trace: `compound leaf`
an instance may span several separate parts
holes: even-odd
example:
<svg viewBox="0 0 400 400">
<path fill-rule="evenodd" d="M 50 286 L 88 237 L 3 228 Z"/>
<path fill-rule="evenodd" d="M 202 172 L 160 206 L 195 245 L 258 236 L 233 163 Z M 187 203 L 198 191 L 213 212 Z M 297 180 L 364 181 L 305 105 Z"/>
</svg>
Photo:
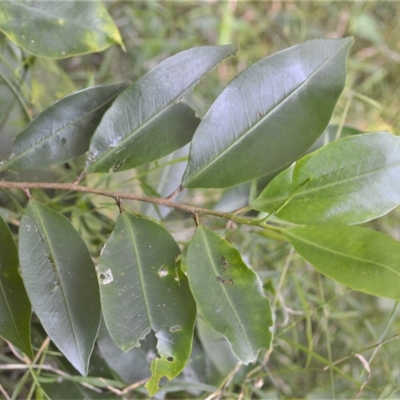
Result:
<svg viewBox="0 0 400 400">
<path fill-rule="evenodd" d="M 37 56 L 61 59 L 78 55 L 102 51 L 114 44 L 119 44 L 123 46 L 120 34 L 107 10 L 101 2 L 84 2 L 76 0 L 62 1 L 39 1 L 35 2 L 24 0 L 1 0 L 0 5 L 0 30 L 12 41 L 27 51 Z"/>
<path fill-rule="evenodd" d="M 4 220 L 0 216 L 0 241 L 1 245 L 0 256 L 0 335 L 9 341 L 30 357 L 33 357 L 31 346 L 30 335 L 31 306 L 18 270 L 18 253 L 10 231 Z"/>
<path fill-rule="evenodd" d="M 34 200 L 30 200 L 27 210 L 20 223 L 19 246 L 20 265 L 25 286 L 34 310 L 41 322 L 48 335 L 64 355 L 81 374 L 86 375 L 88 371 L 88 365 L 100 323 L 100 303 L 99 292 L 94 265 L 87 248 L 83 241 L 72 225 L 65 217 L 42 204 Z"/>
<path fill-rule="evenodd" d="M 253 202 L 252 206 L 259 211 L 272 212 L 277 209 L 276 215 L 280 218 L 298 224 L 316 224 L 330 222 L 348 224 L 358 224 L 382 216 L 400 204 L 400 187 L 397 182 L 400 174 L 400 138 L 387 133 L 368 133 L 345 138 L 325 146 L 319 150 L 302 158 L 289 168 L 276 177 Z"/>
<path fill-rule="evenodd" d="M 322 133 L 328 124 L 338 99 L 344 87 L 346 75 L 345 64 L 349 48 L 353 42 L 352 38 L 344 39 L 325 39 L 309 41 L 279 52 L 251 66 L 236 77 L 215 101 L 197 129 L 193 138 L 187 168 L 182 183 L 185 188 L 206 187 L 228 187 L 266 175 L 286 165 L 301 156 L 316 140 Z"/>
<path fill-rule="evenodd" d="M 112 234 L 102 250 L 98 272 L 103 314 L 109 332 L 114 341 L 122 350 L 127 351 L 136 346 L 153 330 L 157 339 L 157 349 L 160 357 L 154 357 L 151 366 L 152 376 L 146 386 L 151 396 L 158 390 L 158 381 L 164 376 L 171 380 L 182 371 L 190 355 L 196 311 L 196 307 L 185 276 L 177 265 L 177 259 L 181 250 L 168 231 L 156 222 L 124 212 L 119 216 Z"/>
<path fill-rule="evenodd" d="M 246 364 L 255 361 L 260 349 L 270 349 L 272 337 L 271 329 L 272 325 L 272 316 L 269 299 L 263 296 L 261 282 L 257 275 L 243 262 L 240 253 L 218 235 L 206 227 L 199 226 L 189 246 L 187 257 L 187 273 L 189 284 L 199 310 L 204 318 L 214 329 L 222 334 L 228 339 L 237 358 Z"/>
<path fill-rule="evenodd" d="M 40 168 L 62 163 L 83 154 L 88 150 L 91 137 L 103 115 L 117 96 L 127 87 L 128 83 L 116 84 L 118 85 L 100 86 L 85 89 L 70 95 L 58 101 L 44 111 L 23 130 L 15 139 L 13 145 L 13 154 L 11 158 L 0 166 L 0 170 L 12 169 L 17 170 L 21 169 Z"/>
<path fill-rule="evenodd" d="M 111 169 L 118 170 L 129 169 L 158 159 L 185 145 L 190 141 L 199 122 L 191 108 L 183 103 L 178 101 L 193 88 L 206 73 L 227 57 L 236 53 L 237 47 L 230 45 L 226 46 L 208 46 L 195 48 L 181 52 L 165 60 L 149 72 L 120 95 L 104 116 L 91 141 L 87 166 L 88 172 L 107 172 Z"/>
<path fill-rule="evenodd" d="M 375 231 L 359 227 L 329 224 L 291 228 L 284 231 L 285 236 L 299 254 L 312 264 L 317 270 L 336 281 L 348 286 L 356 290 L 377 296 L 386 297 L 400 300 L 400 243 L 391 237 Z"/>
</svg>

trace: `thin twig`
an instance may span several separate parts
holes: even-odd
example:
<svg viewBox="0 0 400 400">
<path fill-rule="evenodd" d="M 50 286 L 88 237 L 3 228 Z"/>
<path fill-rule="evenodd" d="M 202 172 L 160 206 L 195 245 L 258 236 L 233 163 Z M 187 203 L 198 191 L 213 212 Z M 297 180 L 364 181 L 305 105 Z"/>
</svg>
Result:
<svg viewBox="0 0 400 400">
<path fill-rule="evenodd" d="M 359 389 L 355 397 L 354 396 L 354 400 L 357 400 L 366 386 L 370 380 L 371 376 L 371 369 L 369 364 L 365 358 L 361 355 L 359 354 L 355 354 L 354 356 L 359 359 L 364 368 L 367 372 L 367 378 Z"/>
<path fill-rule="evenodd" d="M 109 197 L 115 199 L 122 199 L 139 201 L 168 207 L 181 210 L 192 215 L 199 214 L 197 215 L 204 214 L 214 216 L 240 223 L 260 227 L 274 232 L 279 235 L 283 232 L 280 228 L 266 224 L 256 219 L 247 217 L 237 217 L 234 212 L 224 212 L 196 207 L 178 203 L 166 198 L 151 197 L 120 192 L 115 192 L 108 190 L 91 188 L 71 183 L 23 182 L 0 181 L 0 188 L 19 189 L 25 191 L 31 189 L 53 189 L 80 192 Z"/>
<path fill-rule="evenodd" d="M 395 339 L 399 339 L 400 335 L 400 334 L 397 334 L 383 341 L 377 343 L 373 345 L 362 349 L 356 352 L 353 352 L 348 355 L 337 360 L 333 362 L 332 361 L 332 365 L 336 365 L 345 361 L 355 356 L 356 354 L 370 350 L 374 348 L 379 348 L 385 344 Z M 324 366 L 323 371 L 329 370 L 329 366 Z M 373 362 L 370 358 L 369 363 Z"/>
<path fill-rule="evenodd" d="M 99 381 L 103 383 L 106 389 L 107 389 L 111 392 L 119 396 L 123 395 L 122 394 L 122 391 L 113 387 L 107 383 L 105 379 L 101 377 L 98 377 Z"/>
<path fill-rule="evenodd" d="M 4 395 L 5 400 L 11 400 L 11 399 L 1 384 L 0 385 L 0 393 L 2 393 L 3 397 Z"/>
<path fill-rule="evenodd" d="M 6 340 L 6 342 L 10 350 L 16 358 L 23 362 L 25 362 L 25 359 L 21 356 L 20 356 L 15 348 L 10 342 Z"/>
<path fill-rule="evenodd" d="M 148 378 L 142 380 L 130 385 L 124 389 L 122 390 L 121 394 L 124 395 L 140 386 L 144 385 L 148 380 Z"/>
<path fill-rule="evenodd" d="M 119 396 L 123 396 L 140 386 L 144 385 L 148 380 L 148 378 L 139 381 L 132 384 L 128 386 L 122 390 L 117 389 L 111 386 L 107 383 L 105 379 L 101 378 L 98 378 L 105 386 L 108 390 L 115 394 Z"/>
<path fill-rule="evenodd" d="M 238 362 L 235 366 L 228 374 L 224 379 L 219 386 L 217 390 L 210 394 L 205 400 L 211 400 L 215 398 L 221 398 L 224 394 L 228 387 L 231 383 L 234 377 L 242 365 L 242 363 Z"/>
<path fill-rule="evenodd" d="M 46 349 L 49 345 L 50 341 L 50 338 L 48 337 L 46 337 L 34 358 L 32 362 L 32 364 L 36 364 L 41 355 Z"/>
<path fill-rule="evenodd" d="M 71 377 L 71 375 L 66 373 L 63 371 L 50 365 L 38 364 L 29 364 L 31 365 L 23 364 L 9 364 L 5 365 L 0 365 L 0 370 L 15 370 L 36 369 L 40 369 L 52 372 L 62 377 L 67 378 Z M 101 389 L 98 388 L 86 382 L 77 381 L 79 384 L 89 389 L 98 393 L 102 393 Z"/>
</svg>

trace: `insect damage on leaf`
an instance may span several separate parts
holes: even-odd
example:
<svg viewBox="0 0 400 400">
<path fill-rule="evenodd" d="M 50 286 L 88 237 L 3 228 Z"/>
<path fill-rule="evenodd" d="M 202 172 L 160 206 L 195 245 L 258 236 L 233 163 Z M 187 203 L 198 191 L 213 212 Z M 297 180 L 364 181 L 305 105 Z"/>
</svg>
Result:
<svg viewBox="0 0 400 400">
<path fill-rule="evenodd" d="M 216 277 L 218 281 L 219 282 L 226 285 L 233 285 L 233 280 L 230 278 L 225 279 L 219 276 Z"/>
</svg>

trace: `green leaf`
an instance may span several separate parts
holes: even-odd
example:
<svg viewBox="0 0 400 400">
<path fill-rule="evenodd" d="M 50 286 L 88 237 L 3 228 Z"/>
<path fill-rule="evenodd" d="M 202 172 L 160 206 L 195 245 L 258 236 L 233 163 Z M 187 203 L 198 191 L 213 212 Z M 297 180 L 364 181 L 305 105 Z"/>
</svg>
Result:
<svg viewBox="0 0 400 400">
<path fill-rule="evenodd" d="M 276 177 L 253 202 L 252 206 L 259 211 L 272 212 L 277 210 L 276 215 L 280 218 L 298 224 L 318 224 L 328 222 L 348 224 L 358 224 L 382 216 L 400 204 L 400 187 L 397 183 L 400 172 L 400 138 L 387 133 L 370 133 L 348 137 L 332 143 L 302 158 L 289 168 Z"/>
<path fill-rule="evenodd" d="M 77 91 L 78 89 L 68 73 L 63 69 L 60 66 L 56 59 L 45 58 L 36 58 L 33 63 L 31 70 L 32 75 L 31 82 L 32 91 L 31 92 L 31 101 L 35 109 L 41 112 L 52 105 L 55 102 Z"/>
<path fill-rule="evenodd" d="M 93 87 L 79 91 L 66 97 L 55 103 L 43 112 L 22 131 L 15 139 L 13 145 L 13 154 L 11 158 L 0 166 L 0 170 L 11 169 L 17 170 L 44 167 L 62 163 L 85 153 L 88 149 L 91 137 L 103 115 L 117 96 L 127 87 L 127 83 L 114 85 Z"/>
<path fill-rule="evenodd" d="M 158 390 L 158 381 L 164 376 L 171 380 L 182 371 L 190 355 L 194 325 L 196 314 L 196 308 L 185 276 L 175 261 L 180 254 L 179 247 L 167 230 L 155 222 L 123 212 L 116 222 L 115 229 L 102 250 L 98 272 L 103 314 L 109 332 L 114 341 L 122 350 L 127 351 L 136 346 L 140 346 L 140 342 L 153 329 L 158 341 L 157 348 L 160 356 L 153 359 L 151 366 L 152 376 L 146 386 L 151 396 Z"/>
<path fill-rule="evenodd" d="M 269 299 L 263 296 L 261 280 L 242 260 L 240 253 L 219 236 L 208 228 L 199 226 L 188 248 L 187 263 L 187 273 L 190 287 L 200 312 L 209 324 L 228 339 L 236 356 L 245 364 L 255 361 L 260 349 L 270 349 L 272 337 L 271 329 L 272 325 L 272 317 Z"/>
<path fill-rule="evenodd" d="M 30 332 L 31 306 L 18 270 L 18 253 L 10 231 L 4 220 L 0 216 L 0 241 L 1 245 L 0 256 L 0 335 L 9 341 L 30 357 L 34 358 L 31 347 Z"/>
<path fill-rule="evenodd" d="M 400 243 L 392 238 L 381 233 L 364 228 L 331 224 L 327 224 L 285 229 L 284 235 L 298 253 L 313 265 L 318 271 L 335 280 L 356 290 L 378 296 L 386 297 L 400 300 Z"/>
<path fill-rule="evenodd" d="M 11 40 L 25 50 L 35 55 L 40 56 L 59 59 L 73 56 L 102 51 L 114 44 L 123 45 L 120 34 L 107 10 L 100 1 L 83 2 L 78 0 L 60 1 L 41 1 L 33 2 L 29 0 L 2 0 L 0 4 L 0 30 Z"/>
<path fill-rule="evenodd" d="M 206 322 L 202 316 L 199 316 L 197 320 L 196 327 L 197 334 L 204 349 L 204 352 L 208 359 L 208 364 L 211 364 L 215 369 L 213 372 L 211 382 L 218 384 L 237 366 L 238 362 L 237 358 L 233 352 L 230 343 L 223 335 L 216 331 Z"/>
<path fill-rule="evenodd" d="M 349 48 L 353 42 L 353 38 L 314 40 L 297 45 L 266 58 L 248 68 L 236 77 L 215 101 L 197 129 L 193 138 L 188 165 L 182 183 L 185 188 L 206 187 L 228 187 L 266 175 L 293 161 L 303 154 L 322 133 L 328 124 L 338 99 L 344 87 L 346 75 L 345 64 Z"/>
<path fill-rule="evenodd" d="M 122 94 L 118 98 L 107 112 L 92 139 L 87 165 L 88 172 L 108 172 L 111 168 L 115 170 L 129 169 L 158 159 L 185 145 L 190 141 L 199 122 L 191 108 L 180 101 L 199 81 L 206 73 L 227 57 L 235 54 L 237 50 L 236 46 L 229 45 L 225 46 L 208 46 L 195 48 L 181 52 L 165 60 L 135 83 Z"/>
<path fill-rule="evenodd" d="M 41 322 L 48 335 L 73 366 L 83 375 L 87 375 L 89 359 L 92 352 L 100 321 L 100 305 L 99 292 L 94 265 L 86 246 L 69 221 L 63 216 L 53 211 L 46 206 L 34 200 L 30 200 L 27 210 L 20 223 L 19 248 L 20 264 L 24 283 L 33 308 Z"/>
<path fill-rule="evenodd" d="M 141 343 L 141 346 L 133 348 L 126 352 L 122 351 L 115 343 L 111 337 L 104 323 L 102 323 L 100 327 L 97 343 L 102 357 L 106 360 L 107 364 L 111 367 L 126 384 L 131 384 L 150 377 L 150 364 L 155 353 L 157 341 L 153 332 L 149 333 Z"/>
<path fill-rule="evenodd" d="M 364 133 L 364 132 L 350 125 L 344 125 L 340 127 L 338 124 L 330 124 L 324 132 L 316 142 L 307 150 L 307 154 L 317 150 L 322 147 L 341 138 L 360 134 Z"/>
</svg>

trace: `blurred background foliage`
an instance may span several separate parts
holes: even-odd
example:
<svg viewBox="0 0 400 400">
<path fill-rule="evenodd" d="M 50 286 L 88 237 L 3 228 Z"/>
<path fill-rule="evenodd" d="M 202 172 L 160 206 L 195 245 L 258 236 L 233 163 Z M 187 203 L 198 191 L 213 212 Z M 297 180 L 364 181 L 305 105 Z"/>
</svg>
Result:
<svg viewBox="0 0 400 400">
<path fill-rule="evenodd" d="M 202 116 L 231 79 L 254 62 L 285 48 L 310 39 L 355 36 L 355 43 L 349 55 L 347 84 L 331 121 L 340 126 L 345 124 L 363 131 L 387 131 L 400 135 L 400 2 L 380 1 L 200 1 L 113 1 L 104 2 L 122 34 L 126 52 L 115 45 L 104 52 L 57 61 L 21 54 L 3 36 L 1 40 L 0 69 L 0 156 L 9 153 L 12 139 L 26 124 L 28 120 L 60 98 L 79 89 L 94 85 L 134 81 L 164 59 L 178 52 L 195 46 L 234 43 L 240 46 L 239 55 L 220 65 L 185 99 Z M 158 396 L 172 398 L 209 398 L 246 399 L 305 398 L 309 399 L 356 398 L 400 398 L 400 346 L 397 339 L 400 334 L 400 316 L 397 302 L 377 298 L 356 292 L 323 277 L 290 249 L 289 245 L 266 236 L 265 232 L 247 227 L 233 226 L 205 217 L 203 222 L 218 230 L 241 252 L 246 262 L 257 271 L 272 302 L 275 313 L 275 335 L 272 354 L 260 354 L 259 363 L 245 367 L 237 365 L 226 342 L 199 319 L 192 361 L 181 378 L 167 385 Z M 68 214 L 96 257 L 111 230 L 117 212 L 114 205 L 83 195 L 48 192 L 37 192 L 35 196 L 57 210 Z M 98 174 L 87 179 L 89 185 L 156 195 L 166 195 L 178 186 L 183 161 L 188 153 L 185 149 L 175 155 L 144 167 L 111 176 Z M 138 372 L 137 355 L 118 353 L 103 328 L 91 372 L 92 377 L 101 376 L 110 379 L 116 389 L 144 378 Z M 185 193 L 180 201 L 221 209 L 233 209 L 248 203 L 260 188 L 257 181 L 226 190 L 195 190 Z M 133 209 L 164 220 L 184 249 L 194 230 L 193 223 L 181 214 L 138 204 L 127 204 Z M 77 382 L 100 385 L 88 378 L 76 377 L 73 388 L 66 379 L 57 386 L 55 376 L 42 374 L 41 385 L 52 398 L 75 398 L 96 398 L 95 392 L 86 389 L 84 395 Z M 71 180 L 82 168 L 83 159 L 46 171 L 28 171 L 12 179 Z M 0 383 L 17 398 L 32 397 L 29 374 L 16 370 L 0 376 Z M 23 202 L 21 193 L 0 192 L 1 215 L 16 226 Z M 400 239 L 400 213 L 396 209 L 383 218 L 366 225 Z M 6 343 L 1 342 L 1 364 L 13 363 L 15 359 Z M 10 81 L 26 101 L 27 109 L 22 113 L 18 99 L 5 81 Z M 34 320 L 34 339 L 39 347 L 44 335 Z M 64 361 L 57 361 L 58 368 L 72 373 Z M 124 397 L 137 398 L 144 392 L 131 392 Z M 146 344 L 140 361 L 146 364 Z M 119 398 L 118 394 L 109 392 L 106 398 Z M 169 165 L 167 177 L 160 166 Z M 58 357 L 51 348 L 47 355 Z"/>
</svg>

